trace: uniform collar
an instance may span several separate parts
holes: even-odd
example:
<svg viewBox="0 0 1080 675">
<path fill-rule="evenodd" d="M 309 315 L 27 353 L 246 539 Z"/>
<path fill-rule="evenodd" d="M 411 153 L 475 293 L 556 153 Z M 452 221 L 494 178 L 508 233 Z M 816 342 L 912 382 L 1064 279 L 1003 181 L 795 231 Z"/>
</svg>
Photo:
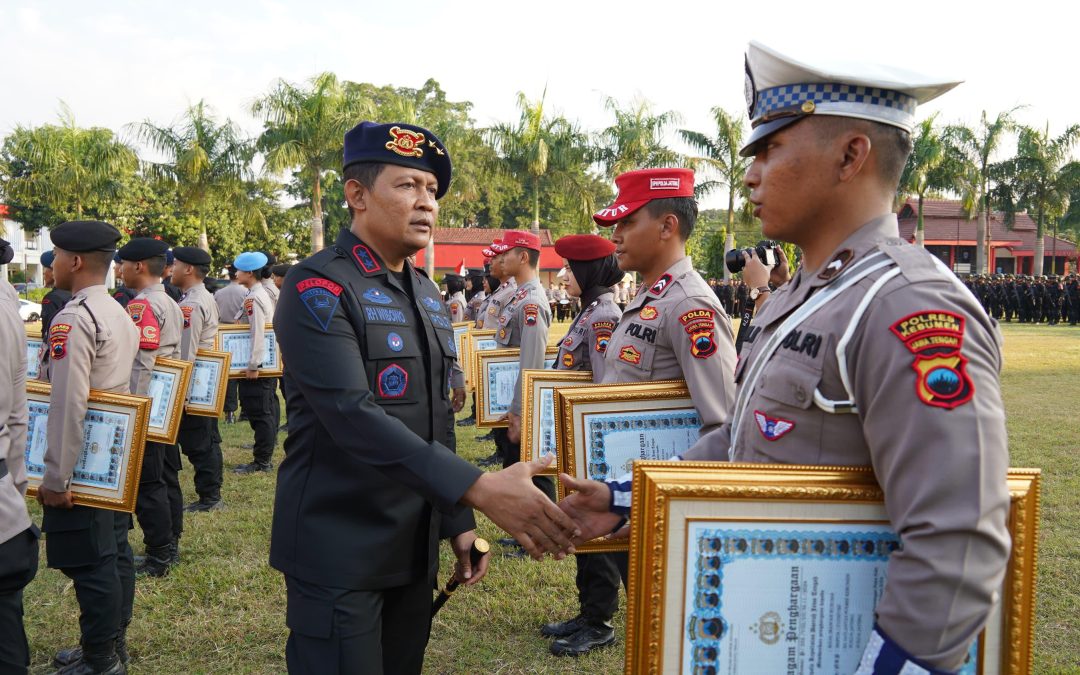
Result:
<svg viewBox="0 0 1080 675">
<path fill-rule="evenodd" d="M 104 284 L 99 284 L 86 287 L 74 294 L 74 298 L 85 297 L 96 294 L 103 294 L 108 295 L 108 291 Z"/>
<path fill-rule="evenodd" d="M 335 246 L 340 252 L 351 260 L 365 277 L 387 274 L 387 268 L 377 253 L 350 230 L 344 230 L 338 236 Z M 408 260 L 405 268 L 409 267 Z"/>
<path fill-rule="evenodd" d="M 673 282 L 693 271 L 692 261 L 687 255 L 675 262 L 649 287 L 641 286 L 633 300 L 627 305 L 626 312 L 644 305 L 649 300 L 660 298 L 668 292 Z"/>
</svg>

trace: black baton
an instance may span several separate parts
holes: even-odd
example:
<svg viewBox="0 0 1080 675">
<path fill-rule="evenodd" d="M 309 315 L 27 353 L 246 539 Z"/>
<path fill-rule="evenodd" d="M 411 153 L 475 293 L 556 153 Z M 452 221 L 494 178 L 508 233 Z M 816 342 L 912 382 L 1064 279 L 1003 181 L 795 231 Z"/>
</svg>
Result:
<svg viewBox="0 0 1080 675">
<path fill-rule="evenodd" d="M 433 618 L 454 592 L 459 587 L 460 583 L 455 574 L 450 580 L 435 600 L 431 612 L 431 617 Z M 474 539 L 474 541 L 470 550 L 470 561 L 473 571 L 484 556 L 488 555 L 490 548 L 489 542 L 481 538 Z"/>
</svg>

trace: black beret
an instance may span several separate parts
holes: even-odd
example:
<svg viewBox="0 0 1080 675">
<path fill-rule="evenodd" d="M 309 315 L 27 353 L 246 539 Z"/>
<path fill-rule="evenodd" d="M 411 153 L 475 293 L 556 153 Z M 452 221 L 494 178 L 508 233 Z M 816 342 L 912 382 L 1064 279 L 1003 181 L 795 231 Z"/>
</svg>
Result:
<svg viewBox="0 0 1080 675">
<path fill-rule="evenodd" d="M 46 268 L 52 268 L 55 258 L 55 253 L 51 250 L 42 253 L 40 257 L 41 265 Z M 7 245 L 5 243 L 0 245 Z"/>
<path fill-rule="evenodd" d="M 459 281 L 464 282 L 465 278 L 462 276 L 455 273 L 448 273 L 444 275 L 443 281 Z"/>
<path fill-rule="evenodd" d="M 113 251 L 122 235 L 115 227 L 107 223 L 99 221 L 68 221 L 51 230 L 50 237 L 54 245 L 67 251 L 77 253 L 95 251 Z"/>
<path fill-rule="evenodd" d="M 451 181 L 452 167 L 449 153 L 438 137 L 428 130 L 418 126 L 403 123 L 381 124 L 365 121 L 345 133 L 343 168 L 355 163 L 388 163 L 426 171 L 434 174 L 438 182 L 436 198 L 441 198 L 446 192 Z"/>
<path fill-rule="evenodd" d="M 265 255 L 267 259 L 267 266 L 271 266 L 276 264 L 277 260 L 275 256 L 271 253 L 267 251 L 260 251 Z"/>
<path fill-rule="evenodd" d="M 167 242 L 157 239 L 146 237 L 129 239 L 129 242 L 119 249 L 118 254 L 122 260 L 133 261 L 137 262 L 158 256 L 164 256 L 170 247 Z"/>
<path fill-rule="evenodd" d="M 271 269 L 272 274 L 278 276 L 284 277 L 288 271 L 292 266 L 291 264 L 283 263 L 281 264 L 274 265 Z"/>
<path fill-rule="evenodd" d="M 211 258 L 209 254 L 201 248 L 186 246 L 184 247 L 177 247 L 172 250 L 173 255 L 176 260 L 193 265 L 211 265 Z"/>
</svg>

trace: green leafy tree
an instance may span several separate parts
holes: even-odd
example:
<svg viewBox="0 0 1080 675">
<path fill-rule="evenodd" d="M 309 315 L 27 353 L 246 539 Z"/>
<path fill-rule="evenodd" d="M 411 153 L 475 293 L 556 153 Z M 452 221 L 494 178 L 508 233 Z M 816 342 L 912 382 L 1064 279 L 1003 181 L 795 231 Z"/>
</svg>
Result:
<svg viewBox="0 0 1080 675">
<path fill-rule="evenodd" d="M 652 168 L 678 165 L 681 160 L 680 155 L 663 144 L 663 137 L 667 128 L 681 120 L 678 114 L 672 111 L 654 113 L 649 102 L 643 99 L 634 100 L 630 106 L 623 108 L 613 97 L 605 97 L 603 106 L 614 115 L 613 124 L 597 133 L 596 159 L 609 179 L 628 171 L 645 168 Z"/>
<path fill-rule="evenodd" d="M 924 246 L 924 227 L 923 208 L 925 198 L 932 193 L 949 189 L 956 184 L 955 163 L 950 161 L 947 153 L 945 140 L 936 125 L 937 116 L 934 115 L 918 123 L 913 141 L 913 150 L 909 156 L 900 180 L 897 193 L 899 202 L 913 196 L 917 198 L 917 219 L 916 244 L 920 247 Z"/>
</svg>

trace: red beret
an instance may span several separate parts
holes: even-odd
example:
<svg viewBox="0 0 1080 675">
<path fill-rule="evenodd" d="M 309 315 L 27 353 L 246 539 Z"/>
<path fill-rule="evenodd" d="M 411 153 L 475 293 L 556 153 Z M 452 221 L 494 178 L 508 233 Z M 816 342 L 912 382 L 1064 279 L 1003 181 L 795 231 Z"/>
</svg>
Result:
<svg viewBox="0 0 1080 675">
<path fill-rule="evenodd" d="M 694 196 L 694 173 L 692 169 L 672 168 L 638 170 L 624 173 L 616 177 L 615 182 L 618 189 L 618 194 L 614 203 L 594 214 L 593 219 L 601 227 L 612 226 L 620 220 L 628 217 L 651 200 L 659 199 Z"/>
<path fill-rule="evenodd" d="M 606 257 L 614 253 L 616 247 L 610 240 L 593 234 L 566 235 L 555 242 L 555 251 L 563 258 L 575 261 L 591 261 Z"/>
</svg>

